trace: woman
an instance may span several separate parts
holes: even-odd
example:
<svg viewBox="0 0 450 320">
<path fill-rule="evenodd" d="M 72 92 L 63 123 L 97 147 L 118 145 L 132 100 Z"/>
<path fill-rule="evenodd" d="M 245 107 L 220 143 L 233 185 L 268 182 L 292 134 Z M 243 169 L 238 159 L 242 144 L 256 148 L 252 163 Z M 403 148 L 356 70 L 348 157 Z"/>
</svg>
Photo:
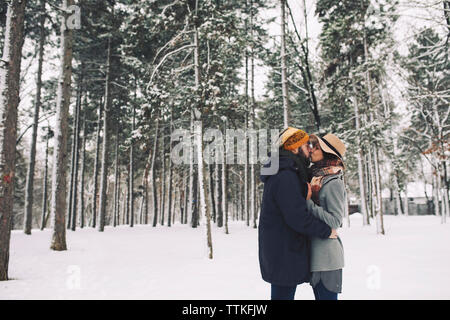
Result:
<svg viewBox="0 0 450 320">
<path fill-rule="evenodd" d="M 309 142 L 311 162 L 314 164 L 310 169 L 311 179 L 311 191 L 312 195 L 311 200 L 307 200 L 308 211 L 334 229 L 341 227 L 344 215 L 346 202 L 346 194 L 343 179 L 344 168 L 343 159 L 346 148 L 344 144 L 339 138 L 332 134 L 328 134 L 321 138 L 311 134 Z M 310 283 L 313 288 L 316 300 L 337 300 L 338 293 L 341 293 L 342 283 L 342 269 L 344 266 L 344 255 L 342 242 L 339 238 L 335 239 L 324 239 L 313 237 L 311 239 L 311 279 Z"/>
</svg>

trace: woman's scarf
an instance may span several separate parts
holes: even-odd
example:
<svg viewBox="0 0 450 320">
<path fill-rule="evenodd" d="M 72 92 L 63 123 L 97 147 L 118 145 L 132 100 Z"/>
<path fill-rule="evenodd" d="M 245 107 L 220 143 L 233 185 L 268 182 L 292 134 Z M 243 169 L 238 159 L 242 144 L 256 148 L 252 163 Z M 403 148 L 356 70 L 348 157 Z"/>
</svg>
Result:
<svg viewBox="0 0 450 320">
<path fill-rule="evenodd" d="M 312 200 L 318 205 L 320 205 L 319 194 L 323 184 L 323 178 L 332 175 L 337 174 L 344 171 L 343 162 L 339 159 L 324 159 L 314 163 L 311 168 L 312 177 L 311 182 Z"/>
</svg>

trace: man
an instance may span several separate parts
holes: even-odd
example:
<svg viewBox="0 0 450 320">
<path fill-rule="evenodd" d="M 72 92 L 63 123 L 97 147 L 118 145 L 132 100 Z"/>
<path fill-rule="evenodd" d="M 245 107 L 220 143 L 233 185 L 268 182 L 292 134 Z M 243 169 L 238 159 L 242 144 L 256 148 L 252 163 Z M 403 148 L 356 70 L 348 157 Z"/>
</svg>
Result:
<svg viewBox="0 0 450 320">
<path fill-rule="evenodd" d="M 297 285 L 310 280 L 309 237 L 313 236 L 321 238 L 337 238 L 336 231 L 323 222 L 307 212 L 306 200 L 312 196 L 307 183 L 308 179 L 307 170 L 309 162 L 309 148 L 307 144 L 309 137 L 305 132 L 299 129 L 289 127 L 280 134 L 279 169 L 275 175 L 261 175 L 264 186 L 259 223 L 259 255 L 260 267 L 263 280 L 271 284 L 271 299 L 276 300 L 293 300 Z"/>
</svg>

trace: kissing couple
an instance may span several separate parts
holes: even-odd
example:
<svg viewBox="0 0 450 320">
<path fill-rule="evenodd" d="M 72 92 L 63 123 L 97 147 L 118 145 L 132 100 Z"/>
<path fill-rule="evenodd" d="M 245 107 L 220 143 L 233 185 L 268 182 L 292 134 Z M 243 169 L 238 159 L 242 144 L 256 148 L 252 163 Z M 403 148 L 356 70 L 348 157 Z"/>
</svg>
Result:
<svg viewBox="0 0 450 320">
<path fill-rule="evenodd" d="M 343 160 L 346 148 L 343 142 L 334 134 L 327 134 L 321 137 L 307 133 L 297 128 L 288 127 L 279 134 L 278 144 L 279 168 L 276 174 L 260 176 L 264 186 L 258 230 L 259 262 L 263 280 L 271 284 L 271 300 L 293 300 L 297 286 L 308 281 L 312 287 L 316 300 L 337 300 L 338 294 L 342 292 L 342 270 L 344 266 L 344 255 L 343 244 L 337 233 L 337 229 L 341 227 L 347 203 L 343 176 L 345 168 Z M 271 166 L 270 162 L 264 166 Z"/>
</svg>

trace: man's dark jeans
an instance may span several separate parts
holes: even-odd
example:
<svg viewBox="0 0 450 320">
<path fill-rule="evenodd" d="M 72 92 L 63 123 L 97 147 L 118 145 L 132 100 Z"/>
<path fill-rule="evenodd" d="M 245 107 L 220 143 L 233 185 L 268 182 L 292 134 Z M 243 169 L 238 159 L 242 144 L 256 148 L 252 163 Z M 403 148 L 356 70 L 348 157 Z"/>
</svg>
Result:
<svg viewBox="0 0 450 320">
<path fill-rule="evenodd" d="M 280 286 L 272 284 L 271 287 L 271 300 L 294 300 L 294 298 L 297 286 Z"/>
</svg>

